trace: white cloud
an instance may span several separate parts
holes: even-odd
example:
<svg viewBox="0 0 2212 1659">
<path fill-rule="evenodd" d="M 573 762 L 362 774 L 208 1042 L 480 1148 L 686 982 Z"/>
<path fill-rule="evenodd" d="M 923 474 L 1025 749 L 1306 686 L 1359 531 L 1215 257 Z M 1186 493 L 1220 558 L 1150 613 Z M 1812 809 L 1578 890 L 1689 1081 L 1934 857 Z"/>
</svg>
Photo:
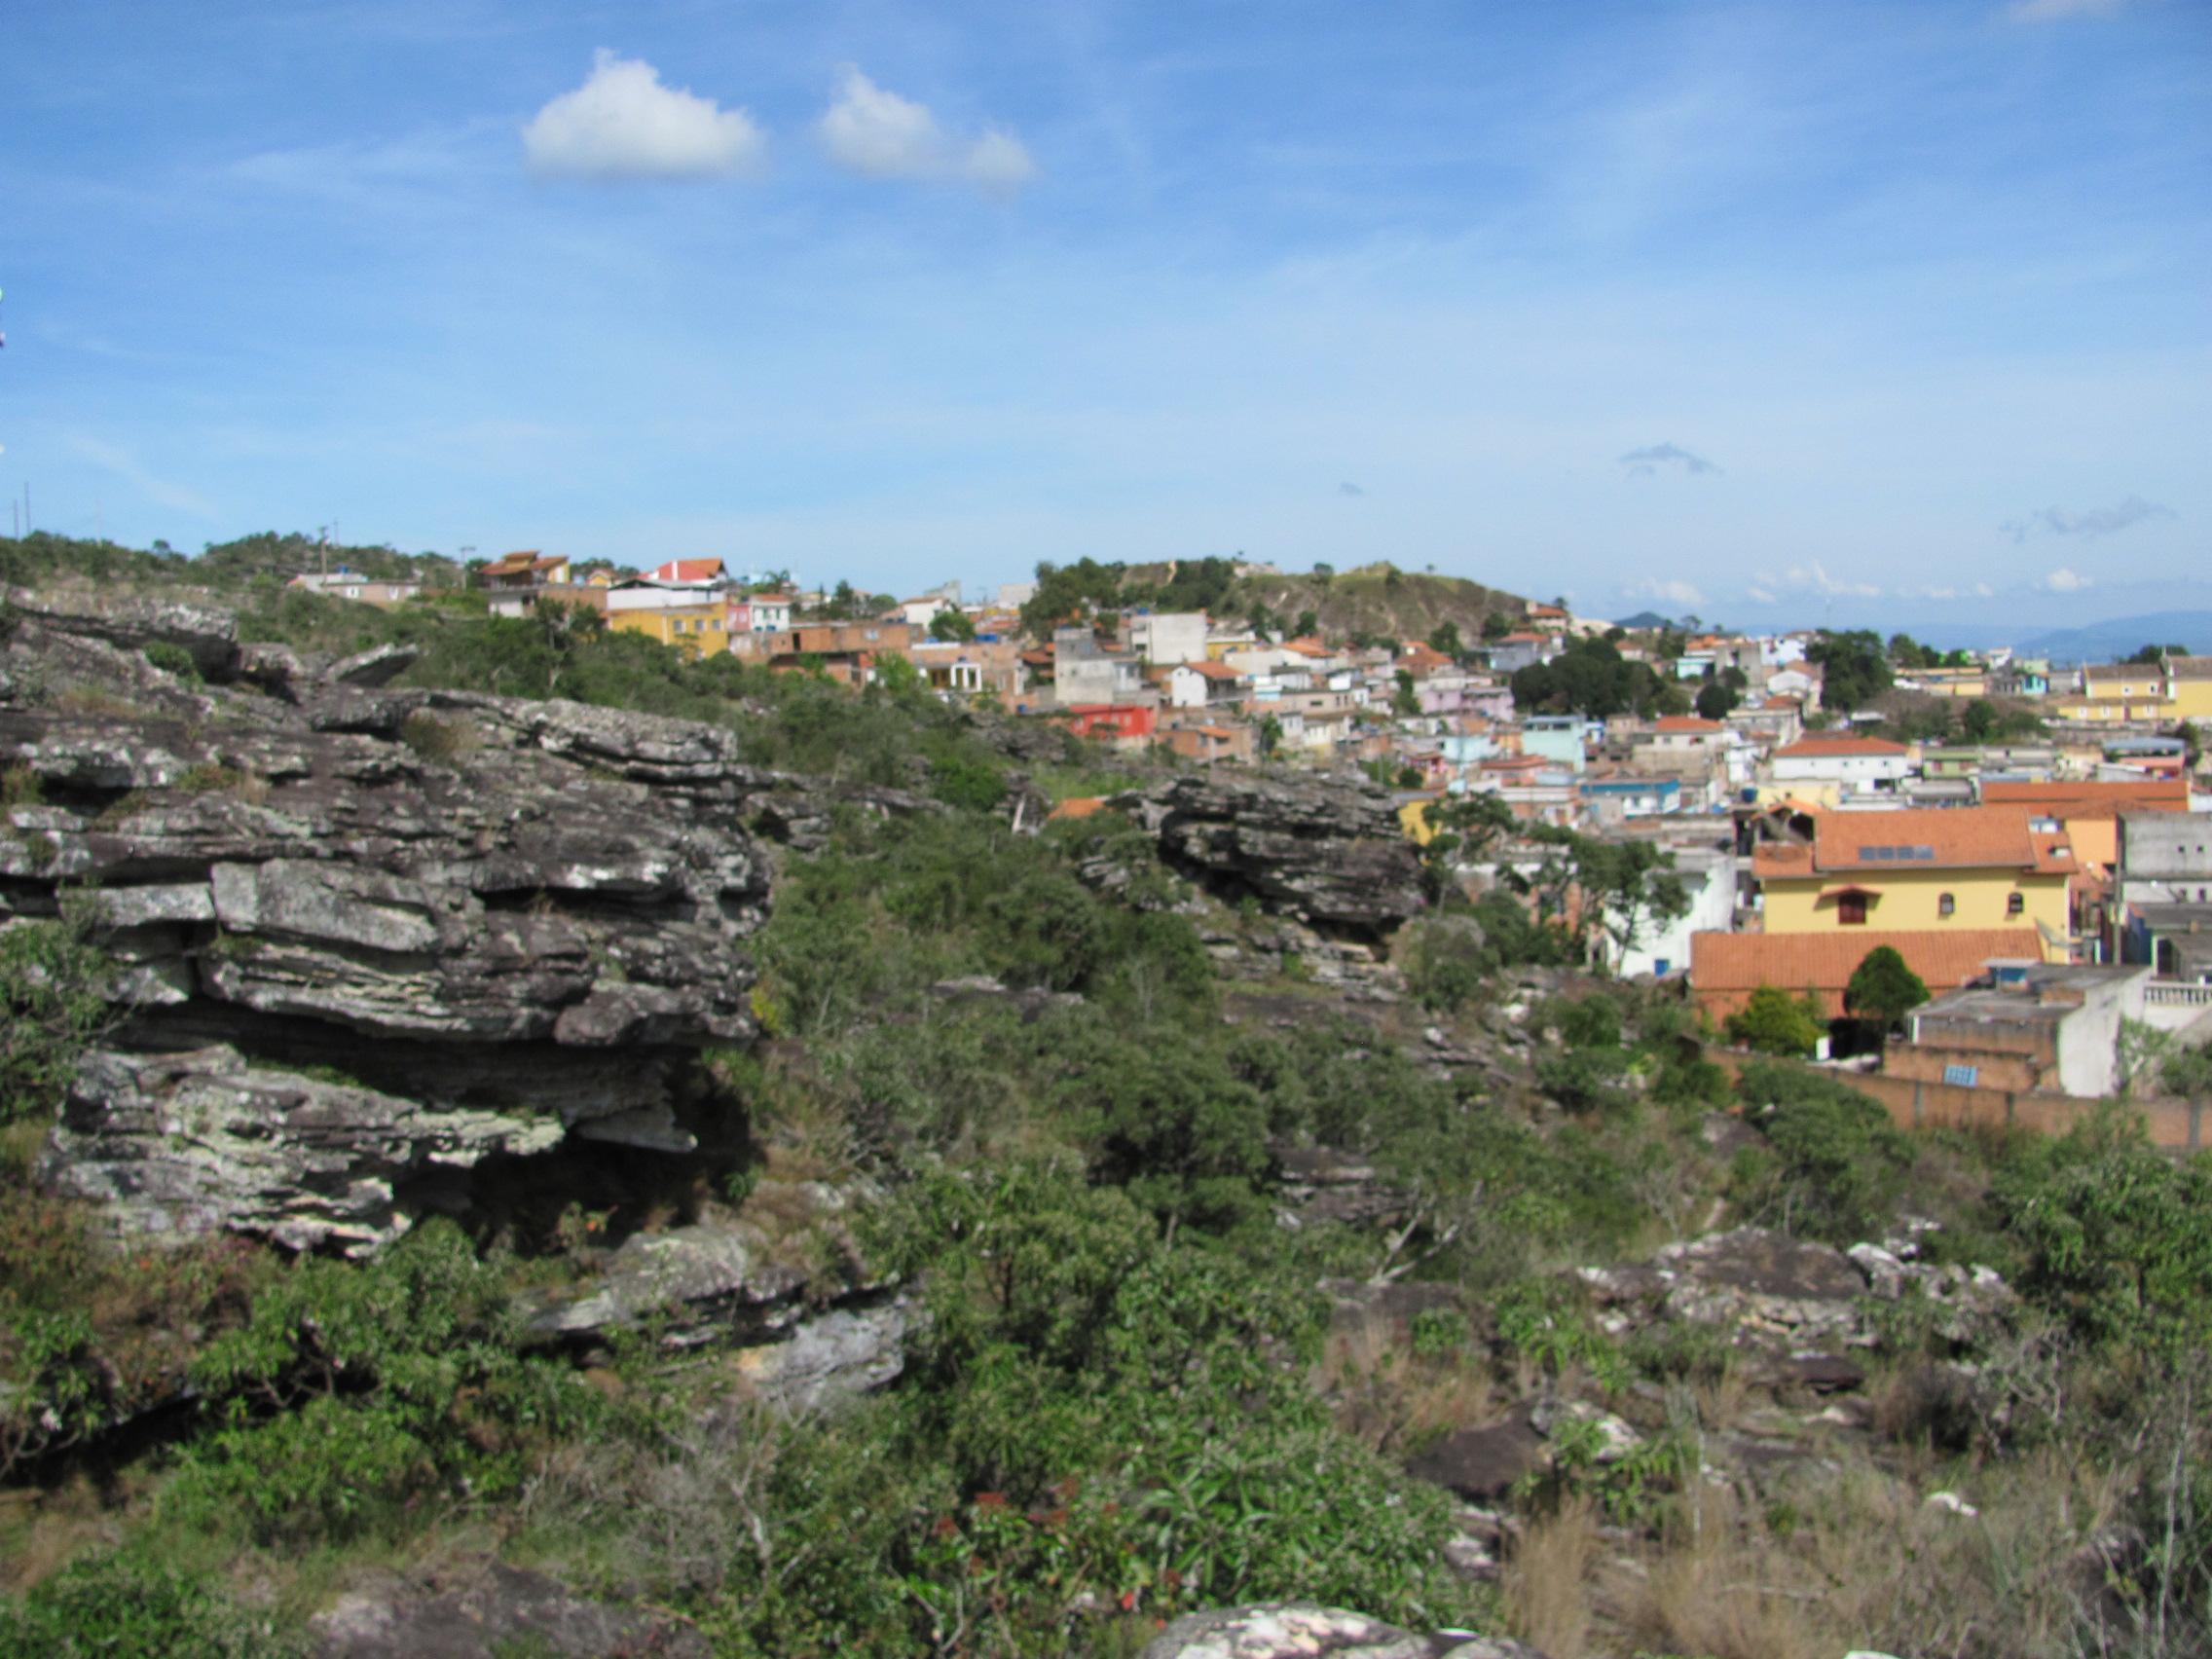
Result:
<svg viewBox="0 0 2212 1659">
<path fill-rule="evenodd" d="M 541 174 L 605 180 L 708 178 L 756 169 L 766 157 L 766 135 L 743 108 L 722 109 L 711 99 L 664 85 L 652 65 L 599 50 L 592 73 L 582 85 L 548 101 L 522 130 L 526 155 L 531 170 Z"/>
<path fill-rule="evenodd" d="M 1747 598 L 1753 603 L 1761 605 L 1771 605 L 1777 603 L 1777 594 L 1762 586 L 1752 585 L 1746 590 Z"/>
<path fill-rule="evenodd" d="M 1039 169 L 1026 148 L 1014 135 L 993 128 L 972 141 L 958 142 L 944 132 L 929 107 L 876 85 L 857 67 L 847 66 L 834 100 L 817 126 L 830 159 L 847 169 L 876 178 L 958 178 L 994 192 L 1011 194 L 1035 177 Z"/>
<path fill-rule="evenodd" d="M 1645 578 L 1623 584 L 1621 591 L 1628 596 L 1692 608 L 1700 608 L 1706 605 L 1706 597 L 1695 585 L 1680 579 Z"/>
<path fill-rule="evenodd" d="M 1813 560 L 1802 566 L 1791 567 L 1778 577 L 1763 574 L 1759 579 L 1764 586 L 1815 591 L 1827 597 L 1882 598 L 1883 590 L 1877 585 L 1831 577 L 1820 561 Z"/>
<path fill-rule="evenodd" d="M 2065 567 L 2061 567 L 2050 571 L 2038 585 L 2047 591 L 2058 593 L 2071 593 L 2081 591 L 2093 585 L 2093 579 Z"/>
<path fill-rule="evenodd" d="M 160 478 L 149 471 L 129 449 L 83 434 L 71 434 L 67 440 L 68 447 L 78 456 L 127 483 L 144 498 L 158 505 L 203 519 L 215 519 L 220 515 L 206 498 L 190 489 Z"/>
<path fill-rule="evenodd" d="M 994 129 L 987 131 L 971 145 L 966 154 L 962 170 L 971 181 L 988 190 L 1011 194 L 1037 176 L 1039 169 L 1026 148 L 1013 135 Z"/>
<path fill-rule="evenodd" d="M 2006 10 L 2006 16 L 2012 21 L 2030 23 L 2059 21 L 2074 18 L 2110 15 L 2120 10 L 2126 0 L 2014 0 Z"/>
</svg>

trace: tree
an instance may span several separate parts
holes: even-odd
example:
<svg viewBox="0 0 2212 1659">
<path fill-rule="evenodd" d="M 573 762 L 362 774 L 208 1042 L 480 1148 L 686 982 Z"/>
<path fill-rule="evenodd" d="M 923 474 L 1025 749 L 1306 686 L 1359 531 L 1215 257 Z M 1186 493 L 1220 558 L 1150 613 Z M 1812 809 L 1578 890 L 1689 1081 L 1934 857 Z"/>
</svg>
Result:
<svg viewBox="0 0 2212 1659">
<path fill-rule="evenodd" d="M 1258 747 L 1262 758 L 1272 757 L 1279 748 L 1283 737 L 1283 728 L 1277 717 L 1270 715 L 1263 719 L 1258 731 Z"/>
<path fill-rule="evenodd" d="M 1928 988 L 1894 947 L 1881 945 L 1868 952 L 1852 975 L 1844 994 L 1844 1006 L 1848 1014 L 1885 1034 L 1899 1026 L 1907 1013 L 1930 1000 Z"/>
<path fill-rule="evenodd" d="M 1310 608 L 1300 610 L 1297 616 L 1293 632 L 1296 637 L 1305 638 L 1318 636 L 1320 625 L 1316 611 Z"/>
<path fill-rule="evenodd" d="M 2147 643 L 2121 661 L 2131 665 L 2157 666 L 2167 656 L 2185 656 L 2190 654 L 2186 645 L 2175 644 L 2158 645 Z"/>
<path fill-rule="evenodd" d="M 1724 1020 L 1724 1032 L 1728 1040 L 1766 1054 L 1811 1056 L 1825 1030 L 1817 1003 L 1810 993 L 1796 999 L 1777 986 L 1762 984 L 1751 992 L 1744 1008 Z"/>
<path fill-rule="evenodd" d="M 1442 654 L 1457 659 L 1463 654 L 1465 649 L 1456 621 L 1448 619 L 1440 623 L 1430 634 L 1427 642 L 1431 648 Z"/>
<path fill-rule="evenodd" d="M 1674 855 L 1646 841 L 1620 842 L 1578 836 L 1572 848 L 1573 874 L 1583 897 L 1583 915 L 1613 942 L 1617 960 L 1632 951 L 1647 926 L 1669 923 L 1688 912 L 1689 894 L 1674 868 Z"/>
<path fill-rule="evenodd" d="M 1511 631 L 1511 625 L 1505 615 L 1495 609 L 1486 613 L 1481 626 L 1481 638 L 1486 641 L 1494 641 L 1503 637 Z"/>
<path fill-rule="evenodd" d="M 1824 669 L 1822 703 L 1826 709 L 1847 713 L 1871 703 L 1894 684 L 1894 673 L 1879 637 L 1869 629 L 1822 634 L 1807 647 L 1807 658 Z"/>
<path fill-rule="evenodd" d="M 972 642 L 976 637 L 975 622 L 962 611 L 948 606 L 939 610 L 929 624 L 929 634 L 933 639 L 964 643 Z"/>
<path fill-rule="evenodd" d="M 1502 840 L 1517 830 L 1520 824 L 1504 801 L 1493 793 L 1458 795 L 1427 806 L 1426 819 L 1432 834 L 1420 850 L 1423 888 L 1430 903 L 1440 905 L 1457 890 L 1453 872 L 1460 866 L 1484 862 Z"/>
<path fill-rule="evenodd" d="M 1968 706 L 1962 719 L 1962 733 L 1968 741 L 1978 745 L 1989 742 L 1997 730 L 2000 722 L 1995 707 L 1986 699 L 1976 699 Z"/>
<path fill-rule="evenodd" d="M 1697 715 L 1706 719 L 1717 721 L 1725 719 L 1740 703 L 1740 695 L 1719 681 L 1707 682 L 1699 691 L 1694 705 Z"/>
<path fill-rule="evenodd" d="M 1392 709 L 1394 714 L 1403 717 L 1418 717 L 1421 711 L 1414 678 L 1410 671 L 1400 669 L 1394 673 L 1395 687 L 1392 697 Z"/>
<path fill-rule="evenodd" d="M 2192 721 L 2184 720 L 2178 724 L 2173 735 L 2184 742 L 2186 764 L 2193 771 L 2199 762 L 2202 753 L 2202 740 L 2198 727 Z"/>
</svg>

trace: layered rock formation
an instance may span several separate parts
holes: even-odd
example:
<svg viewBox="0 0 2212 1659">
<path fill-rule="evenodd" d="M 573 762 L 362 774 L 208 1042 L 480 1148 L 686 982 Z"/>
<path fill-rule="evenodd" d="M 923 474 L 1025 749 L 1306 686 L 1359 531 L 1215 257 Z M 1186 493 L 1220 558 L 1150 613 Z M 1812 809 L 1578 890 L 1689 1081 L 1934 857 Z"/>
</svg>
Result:
<svg viewBox="0 0 2212 1659">
<path fill-rule="evenodd" d="M 1386 793 L 1365 783 L 1259 777 L 1217 771 L 1177 777 L 1143 793 L 1135 804 L 1140 821 L 1157 835 L 1165 862 L 1223 898 L 1254 897 L 1263 906 L 1310 926 L 1366 940 L 1380 940 L 1422 907 L 1417 855 L 1401 831 Z"/>
<path fill-rule="evenodd" d="M 384 688 L 393 657 L 313 666 L 279 648 L 237 644 L 228 618 L 178 606 L 70 606 L 16 594 L 0 657 L 0 767 L 11 778 L 0 848 L 0 921 L 55 915 L 64 893 L 83 895 L 123 971 L 113 993 L 122 1021 L 75 1086 L 49 1163 L 60 1190 L 107 1201 L 120 1229 L 159 1238 L 235 1227 L 304 1245 L 372 1246 L 407 1225 L 399 1188 L 498 1155 L 532 1156 L 575 1138 L 680 1152 L 692 1145 L 675 1111 L 699 1050 L 752 1039 L 750 936 L 765 918 L 770 879 L 759 832 L 806 838 L 831 807 L 822 791 L 744 763 L 735 735 L 710 726 L 569 704 Z M 182 650 L 207 681 L 162 672 L 134 645 Z M 921 808 L 887 792 L 845 792 L 880 811 Z"/>
</svg>

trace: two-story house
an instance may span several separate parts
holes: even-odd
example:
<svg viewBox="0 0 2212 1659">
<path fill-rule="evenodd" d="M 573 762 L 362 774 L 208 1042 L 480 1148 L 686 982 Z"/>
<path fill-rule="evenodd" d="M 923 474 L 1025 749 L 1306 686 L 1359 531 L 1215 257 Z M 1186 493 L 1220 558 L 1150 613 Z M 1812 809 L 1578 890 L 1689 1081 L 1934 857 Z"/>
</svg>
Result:
<svg viewBox="0 0 2212 1659">
<path fill-rule="evenodd" d="M 2069 886 L 2079 865 L 2063 831 L 2015 805 L 1813 814 L 1810 841 L 1771 841 L 1754 848 L 1752 864 L 1764 932 L 1770 936 L 1873 929 L 1885 934 L 2033 928 L 2046 962 L 2071 960 Z"/>
</svg>

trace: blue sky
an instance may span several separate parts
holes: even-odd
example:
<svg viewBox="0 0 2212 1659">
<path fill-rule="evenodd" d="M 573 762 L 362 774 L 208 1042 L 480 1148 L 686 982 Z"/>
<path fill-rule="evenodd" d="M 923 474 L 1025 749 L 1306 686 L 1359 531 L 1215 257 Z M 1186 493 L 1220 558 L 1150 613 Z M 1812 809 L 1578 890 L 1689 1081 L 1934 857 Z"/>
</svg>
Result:
<svg viewBox="0 0 2212 1659">
<path fill-rule="evenodd" d="M 294 4 L 80 4 L 20 7 L 7 24 L 10 104 L 0 121 L 0 488 L 30 493 L 42 528 L 191 547 L 261 528 L 315 528 L 414 549 L 535 547 L 639 562 L 701 553 L 892 589 L 1018 577 L 1040 558 L 1156 558 L 1239 551 L 1291 566 L 1392 558 L 1608 611 L 1972 613 L 2010 604 L 2069 617 L 2212 569 L 2212 10 L 2201 0 L 1737 4 L 912 4 L 346 0 Z"/>
</svg>

